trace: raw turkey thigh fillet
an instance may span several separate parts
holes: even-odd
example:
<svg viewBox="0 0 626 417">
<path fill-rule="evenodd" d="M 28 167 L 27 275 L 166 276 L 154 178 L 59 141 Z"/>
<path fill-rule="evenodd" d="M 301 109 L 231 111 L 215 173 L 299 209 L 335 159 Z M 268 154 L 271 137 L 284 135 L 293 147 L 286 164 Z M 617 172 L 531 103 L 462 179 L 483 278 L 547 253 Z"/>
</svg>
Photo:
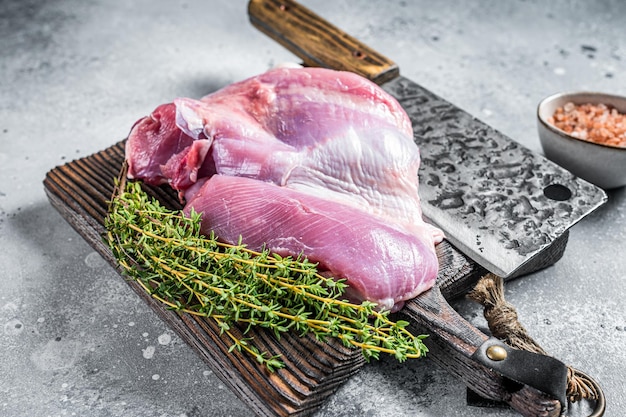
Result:
<svg viewBox="0 0 626 417">
<path fill-rule="evenodd" d="M 218 219 L 217 205 L 204 200 L 212 198 L 204 185 L 216 178 L 218 182 L 208 187 L 215 193 L 225 193 L 223 176 L 249 179 L 237 185 L 241 189 L 246 188 L 250 198 L 267 210 L 277 205 L 258 194 L 263 190 L 268 193 L 278 193 L 290 202 L 283 215 L 298 213 L 292 201 L 299 201 L 300 207 L 315 207 L 315 214 L 297 217 L 284 219 L 263 217 L 262 207 L 257 214 L 264 219 L 254 222 L 250 209 L 232 217 L 229 230 L 221 229 L 220 238 L 242 235 L 245 244 L 247 235 L 256 243 L 299 241 L 294 257 L 302 252 L 311 259 L 310 248 L 316 248 L 319 265 L 348 280 L 353 297 L 380 302 L 387 308 L 411 297 L 433 285 L 438 268 L 434 246 L 444 237 L 441 231 L 423 221 L 418 192 L 419 149 L 414 142 L 410 119 L 397 101 L 375 84 L 353 73 L 316 68 L 278 68 L 226 87 L 199 100 L 181 98 L 160 106 L 149 116 L 138 121 L 131 131 L 126 148 L 130 176 L 154 184 L 169 183 L 190 206 L 207 210 L 202 224 L 208 232 L 216 226 L 206 219 Z M 362 223 L 345 223 L 348 217 L 373 222 L 391 232 L 383 239 L 366 233 Z M 354 270 L 349 264 L 359 264 L 375 254 L 380 258 L 371 259 L 372 278 L 353 278 Z M 343 231 L 352 238 L 335 241 L 332 232 L 320 225 L 331 218 L 345 225 Z M 337 245 L 344 245 L 346 258 L 334 268 L 328 265 Z M 414 239 L 414 246 L 424 253 L 416 257 L 412 249 L 406 252 L 405 237 Z M 294 235 L 307 222 L 307 239 Z M 228 200 L 243 207 L 241 196 Z M 385 296 L 377 292 L 382 286 L 390 289 Z M 332 210 L 345 214 L 345 218 L 333 216 Z M 259 230 L 249 230 L 248 224 L 256 224 Z M 322 242 L 331 249 L 321 252 Z M 247 223 L 242 224 L 241 217 L 246 215 Z M 356 237 L 359 233 L 368 235 L 362 239 Z M 270 220 L 281 227 L 268 225 Z M 221 210 L 230 210 L 224 203 Z"/>
<path fill-rule="evenodd" d="M 387 310 L 397 310 L 403 305 L 403 301 L 414 297 L 432 285 L 431 279 L 437 272 L 437 259 L 432 247 L 432 240 L 428 235 L 417 236 L 388 225 L 383 219 L 365 212 L 357 211 L 351 206 L 315 197 L 307 193 L 248 178 L 216 175 L 207 181 L 185 208 L 187 214 L 193 209 L 202 214 L 202 230 L 213 231 L 219 239 L 232 244 L 237 244 L 240 238 L 250 248 L 258 251 L 264 248 L 284 256 L 303 253 L 311 261 L 320 264 L 321 272 L 327 272 L 335 278 L 346 278 L 349 284 L 346 295 L 354 301 L 368 300 Z"/>
</svg>

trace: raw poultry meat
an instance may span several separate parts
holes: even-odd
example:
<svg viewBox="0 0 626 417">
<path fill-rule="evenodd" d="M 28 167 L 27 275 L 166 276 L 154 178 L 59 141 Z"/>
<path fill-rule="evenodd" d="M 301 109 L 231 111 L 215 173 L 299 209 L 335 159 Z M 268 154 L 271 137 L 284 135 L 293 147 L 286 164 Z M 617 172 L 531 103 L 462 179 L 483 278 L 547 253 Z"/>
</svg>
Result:
<svg viewBox="0 0 626 417">
<path fill-rule="evenodd" d="M 428 253 L 419 258 L 420 262 L 434 262 L 434 267 L 424 267 L 416 260 L 409 268 L 400 244 L 390 245 L 391 239 L 367 241 L 358 248 L 363 254 L 388 251 L 387 256 L 379 261 L 379 269 L 397 270 L 395 263 L 405 266 L 404 274 L 387 274 L 388 282 L 378 282 L 380 275 L 373 274 L 366 285 L 397 287 L 396 295 L 392 291 L 384 298 L 401 304 L 401 297 L 416 295 L 414 291 L 407 291 L 404 284 L 412 273 L 418 275 L 410 279 L 415 289 L 424 290 L 434 283 L 437 267 L 434 246 L 444 237 L 441 231 L 423 221 L 418 194 L 419 151 L 413 140 L 411 121 L 399 103 L 375 84 L 353 73 L 316 68 L 278 68 L 226 87 L 199 100 L 181 98 L 160 106 L 149 116 L 138 121 L 131 131 L 126 147 L 129 176 L 154 184 L 169 183 L 190 206 L 205 204 L 203 200 L 194 197 L 208 180 L 216 175 L 254 179 L 259 191 L 267 182 L 306 198 L 307 206 L 313 197 L 332 208 L 349 206 L 354 217 L 374 218 L 400 233 L 412 235 L 416 242 L 429 242 L 425 249 Z M 258 230 L 264 234 L 264 240 L 294 238 L 291 234 L 279 236 L 275 227 Z M 233 216 L 231 233 L 241 234 L 242 220 Z M 329 216 L 316 216 L 314 230 L 324 230 L 323 223 Z M 322 267 L 339 260 L 330 259 L 335 252 L 329 251 L 326 258 L 320 260 Z M 334 272 L 351 281 L 349 275 L 334 267 Z M 371 292 L 363 285 L 361 299 Z M 203 199 L 210 199 L 209 194 L 202 190 Z M 387 248 L 366 247 L 367 245 L 383 245 Z M 358 256 L 346 262 L 360 262 Z M 206 217 L 217 215 L 206 211 Z M 259 199 L 256 192 L 249 197 Z M 305 247 L 314 246 L 302 241 Z M 422 270 L 428 273 L 420 276 Z"/>
<path fill-rule="evenodd" d="M 215 173 L 249 177 L 299 189 L 308 189 L 327 198 L 340 199 L 349 204 L 359 204 L 362 209 L 404 220 L 407 226 L 421 221 L 416 175 L 419 165 L 419 152 L 413 140 L 410 120 L 398 102 L 376 85 L 353 73 L 316 68 L 280 68 L 231 85 L 200 100 L 181 98 L 157 108 L 152 115 L 139 121 L 131 131 L 127 146 L 130 177 L 157 184 L 167 182 L 183 196 L 196 190 L 195 185 Z"/>
<path fill-rule="evenodd" d="M 214 232 L 219 239 L 231 244 L 237 244 L 240 238 L 250 249 L 259 251 L 264 248 L 283 256 L 304 253 L 309 260 L 321 264 L 321 271 L 337 278 L 347 278 L 349 285 L 346 295 L 351 299 L 359 302 L 365 299 L 377 303 L 378 307 L 393 311 L 399 309 L 405 300 L 411 299 L 432 285 L 432 279 L 437 273 L 437 260 L 431 237 L 423 233 L 418 236 L 395 228 L 379 217 L 362 212 L 356 214 L 353 207 L 313 196 L 309 194 L 270 183 L 242 177 L 216 175 L 210 178 L 188 203 L 185 210 L 188 215 L 192 207 L 196 211 L 202 213 L 201 229 Z"/>
</svg>

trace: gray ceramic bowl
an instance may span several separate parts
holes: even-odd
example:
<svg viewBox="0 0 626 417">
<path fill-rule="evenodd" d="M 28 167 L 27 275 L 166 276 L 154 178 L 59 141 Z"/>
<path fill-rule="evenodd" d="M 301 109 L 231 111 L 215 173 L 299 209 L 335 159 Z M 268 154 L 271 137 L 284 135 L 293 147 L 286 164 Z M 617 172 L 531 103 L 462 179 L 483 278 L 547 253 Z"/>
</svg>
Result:
<svg viewBox="0 0 626 417">
<path fill-rule="evenodd" d="M 547 97 L 540 102 L 537 109 L 537 118 L 539 138 L 546 157 L 578 176 L 604 189 L 610 189 L 626 185 L 626 148 L 600 144 L 575 138 L 548 123 L 548 118 L 553 115 L 555 110 L 569 102 L 577 105 L 589 103 L 594 104 L 604 103 L 613 107 L 621 113 L 626 115 L 626 97 L 594 92 L 575 92 L 573 93 L 560 93 Z"/>
</svg>

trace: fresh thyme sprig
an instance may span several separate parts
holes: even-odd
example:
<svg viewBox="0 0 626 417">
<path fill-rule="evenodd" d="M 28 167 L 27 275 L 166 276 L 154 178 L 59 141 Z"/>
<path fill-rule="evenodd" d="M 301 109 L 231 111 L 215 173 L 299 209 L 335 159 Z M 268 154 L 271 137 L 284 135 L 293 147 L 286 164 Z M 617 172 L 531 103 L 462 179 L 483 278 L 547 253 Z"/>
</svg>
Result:
<svg viewBox="0 0 626 417">
<path fill-rule="evenodd" d="M 317 272 L 316 265 L 303 258 L 282 257 L 267 251 L 258 252 L 250 250 L 241 245 L 230 245 L 219 242 L 214 235 L 205 236 L 200 233 L 200 214 L 192 212 L 188 218 L 182 212 L 169 210 L 148 196 L 137 182 L 128 182 L 112 201 L 106 222 L 108 243 L 125 274 L 136 281 L 153 297 L 174 310 L 212 319 L 232 341 L 231 351 L 236 350 L 251 354 L 271 371 L 284 366 L 280 359 L 256 348 L 250 338 L 238 338 L 231 330 L 235 322 L 244 326 L 244 336 L 253 325 L 268 328 L 279 338 L 283 332 L 293 331 L 300 335 L 311 333 L 319 340 L 324 341 L 331 337 L 339 338 L 344 345 L 359 348 L 366 359 L 377 358 L 381 352 L 395 356 L 400 361 L 423 356 L 428 350 L 422 341 L 424 335 L 414 336 L 406 329 L 407 321 L 390 321 L 388 312 L 377 311 L 374 303 L 353 304 L 342 299 L 346 286 L 346 282 L 322 276 Z"/>
</svg>

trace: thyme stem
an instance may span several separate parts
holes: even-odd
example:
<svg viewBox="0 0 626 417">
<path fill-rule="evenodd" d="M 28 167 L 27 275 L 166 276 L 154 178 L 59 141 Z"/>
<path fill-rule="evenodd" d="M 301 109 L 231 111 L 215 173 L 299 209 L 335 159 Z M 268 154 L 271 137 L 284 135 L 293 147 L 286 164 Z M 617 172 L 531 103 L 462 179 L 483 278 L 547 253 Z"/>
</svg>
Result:
<svg viewBox="0 0 626 417">
<path fill-rule="evenodd" d="M 427 336 L 414 336 L 406 328 L 407 322 L 390 320 L 387 312 L 377 310 L 372 302 L 357 304 L 342 299 L 347 283 L 322 276 L 317 272 L 316 265 L 303 258 L 280 257 L 267 251 L 253 251 L 240 244 L 234 245 L 219 242 L 215 236 L 203 236 L 200 231 L 200 214 L 192 213 L 188 218 L 178 211 L 169 210 L 147 196 L 138 183 L 128 182 L 113 200 L 105 224 L 108 231 L 106 239 L 125 275 L 137 281 L 146 292 L 169 308 L 180 312 L 212 319 L 233 343 L 230 350 L 237 350 L 252 355 L 271 371 L 284 366 L 278 357 L 259 351 L 248 338 L 239 338 L 230 331 L 233 324 L 240 323 L 247 325 L 244 336 L 253 325 L 271 329 L 277 338 L 286 331 L 295 331 L 301 335 L 311 333 L 320 341 L 335 336 L 345 345 L 360 349 L 366 359 L 375 358 L 381 353 L 393 355 L 400 361 L 423 356 L 428 350 L 421 340 Z"/>
</svg>

